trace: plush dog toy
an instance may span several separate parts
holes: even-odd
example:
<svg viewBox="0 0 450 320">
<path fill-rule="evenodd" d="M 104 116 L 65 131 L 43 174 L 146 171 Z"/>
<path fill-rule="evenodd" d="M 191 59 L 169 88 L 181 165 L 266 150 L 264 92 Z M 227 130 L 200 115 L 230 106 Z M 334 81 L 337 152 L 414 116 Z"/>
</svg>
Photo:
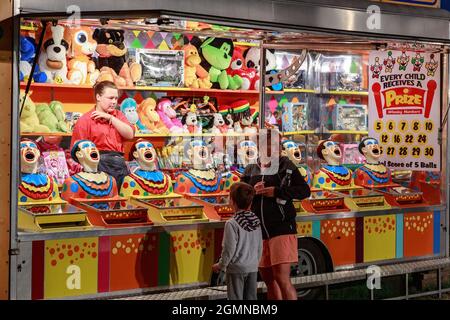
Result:
<svg viewBox="0 0 450 320">
<path fill-rule="evenodd" d="M 118 86 L 132 86 L 136 81 L 140 79 L 142 72 L 142 68 L 140 64 L 134 62 L 128 65 L 127 60 L 127 49 L 124 44 L 124 30 L 104 29 L 95 29 L 93 36 L 93 39 L 97 41 L 97 45 L 96 50 L 99 56 L 97 65 L 100 70 L 100 74 L 96 82 L 100 82 L 105 80 L 112 81 Z"/>
<path fill-rule="evenodd" d="M 203 59 L 201 66 L 209 72 L 211 82 L 213 83 L 213 88 L 228 89 L 236 90 L 240 88 L 242 84 L 242 78 L 238 75 L 231 76 L 227 74 L 226 70 L 230 65 L 233 54 L 234 46 L 232 41 L 228 39 L 218 38 L 207 38 L 202 44 L 200 48 Z"/>
<path fill-rule="evenodd" d="M 27 81 L 31 73 L 32 66 L 35 56 L 36 52 L 36 48 L 35 43 L 33 38 L 29 37 L 21 36 L 20 39 L 20 48 L 19 55 L 20 53 L 19 72 L 19 81 Z M 36 64 L 34 72 L 32 77 L 35 82 L 39 83 L 43 83 L 47 82 L 47 75 L 43 72 L 41 72 L 39 68 L 39 64 Z"/>
<path fill-rule="evenodd" d="M 225 134 L 227 133 L 229 129 L 228 126 L 223 118 L 222 114 L 218 113 L 214 113 L 216 114 L 213 114 L 213 125 L 211 129 L 211 133 L 216 134 Z"/>
<path fill-rule="evenodd" d="M 202 128 L 199 124 L 198 117 L 196 111 L 196 107 L 195 105 L 191 105 L 189 112 L 187 113 L 183 116 L 181 121 L 185 130 L 186 130 L 190 133 L 202 133 Z"/>
<path fill-rule="evenodd" d="M 79 28 L 70 28 L 70 41 L 69 58 L 71 58 L 68 63 L 68 79 L 73 83 L 78 85 L 81 84 L 94 85 L 100 74 L 99 70 L 95 68 L 95 64 L 91 59 L 92 54 L 96 51 L 97 43 L 93 38 L 93 33 L 91 27 L 81 26 Z"/>
<path fill-rule="evenodd" d="M 67 63 L 66 58 L 69 47 L 70 36 L 68 28 L 61 25 L 54 26 L 49 22 L 44 35 L 43 43 L 43 47 L 39 57 L 39 64 L 40 70 L 46 74 L 47 78 L 47 82 L 62 83 L 67 83 L 71 82 L 67 78 Z"/>
</svg>

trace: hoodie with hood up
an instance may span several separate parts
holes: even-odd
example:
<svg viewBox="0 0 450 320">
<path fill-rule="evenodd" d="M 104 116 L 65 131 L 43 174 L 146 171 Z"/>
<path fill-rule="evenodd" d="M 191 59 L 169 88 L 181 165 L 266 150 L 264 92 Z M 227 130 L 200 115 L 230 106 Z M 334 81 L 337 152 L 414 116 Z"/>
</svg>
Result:
<svg viewBox="0 0 450 320">
<path fill-rule="evenodd" d="M 234 217 L 229 220 L 225 224 L 222 245 L 222 253 L 219 262 L 220 267 L 228 273 L 249 273 L 258 271 L 258 267 L 262 252 L 262 236 L 259 218 L 253 212 L 240 210 L 236 213 Z"/>
</svg>

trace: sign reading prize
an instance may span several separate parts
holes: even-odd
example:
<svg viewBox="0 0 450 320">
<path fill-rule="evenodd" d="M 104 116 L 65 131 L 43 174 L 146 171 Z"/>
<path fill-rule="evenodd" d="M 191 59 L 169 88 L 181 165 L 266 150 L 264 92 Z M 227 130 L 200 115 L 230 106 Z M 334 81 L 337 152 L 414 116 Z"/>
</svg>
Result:
<svg viewBox="0 0 450 320">
<path fill-rule="evenodd" d="M 438 132 L 440 124 L 440 55 L 433 53 L 402 51 L 393 51 L 371 51 L 369 58 L 369 135 L 378 139 L 383 151 L 382 160 L 386 166 L 392 169 L 403 170 L 440 171 L 440 147 L 438 143 Z"/>
</svg>

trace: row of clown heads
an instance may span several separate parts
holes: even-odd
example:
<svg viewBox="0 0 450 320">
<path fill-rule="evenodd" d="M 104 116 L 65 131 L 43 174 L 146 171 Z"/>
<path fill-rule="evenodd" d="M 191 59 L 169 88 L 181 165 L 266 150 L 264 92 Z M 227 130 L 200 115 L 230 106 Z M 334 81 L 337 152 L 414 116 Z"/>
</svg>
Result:
<svg viewBox="0 0 450 320">
<path fill-rule="evenodd" d="M 180 172 L 173 182 L 169 175 L 158 169 L 157 162 L 157 154 L 152 144 L 148 140 L 140 139 L 133 144 L 130 153 L 130 159 L 135 159 L 140 166 L 126 177 L 119 189 L 112 176 L 98 170 L 98 164 L 100 160 L 100 154 L 94 143 L 88 140 L 78 140 L 71 149 L 71 157 L 83 167 L 82 171 L 67 178 L 62 187 L 61 198 L 72 204 L 72 199 L 81 198 L 94 199 L 120 196 L 128 198 L 132 196 L 139 197 L 163 196 L 174 192 L 178 193 L 207 194 L 223 192 L 227 192 L 232 184 L 239 180 L 245 166 L 251 163 L 256 163 L 259 152 L 256 143 L 246 140 L 239 143 L 238 154 L 242 166 L 234 171 L 220 172 L 207 166 L 207 160 L 212 156 L 205 142 L 201 140 L 188 141 L 185 145 L 185 152 L 193 165 L 189 170 Z M 365 164 L 353 172 L 341 164 L 342 154 L 338 144 L 330 140 L 321 141 L 317 149 L 317 155 L 326 162 L 312 175 L 309 169 L 302 164 L 300 145 L 291 140 L 282 141 L 282 155 L 289 157 L 291 161 L 296 164 L 305 180 L 312 188 L 345 189 L 358 185 L 369 187 L 374 186 L 380 186 L 391 183 L 391 173 L 379 160 L 382 152 L 377 140 L 373 138 L 364 138 L 359 145 L 359 150 L 366 158 Z M 18 194 L 20 203 L 50 202 L 60 200 L 59 189 L 55 180 L 45 174 L 38 173 L 38 163 L 40 152 L 35 142 L 31 140 L 22 140 L 20 144 L 21 160 L 21 181 Z"/>
</svg>

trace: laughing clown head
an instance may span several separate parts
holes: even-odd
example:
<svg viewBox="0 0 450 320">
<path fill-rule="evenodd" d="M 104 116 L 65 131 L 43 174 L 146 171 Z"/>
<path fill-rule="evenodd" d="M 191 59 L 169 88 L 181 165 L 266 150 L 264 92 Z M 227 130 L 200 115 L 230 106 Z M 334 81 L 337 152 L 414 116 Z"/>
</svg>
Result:
<svg viewBox="0 0 450 320">
<path fill-rule="evenodd" d="M 378 141 L 374 138 L 368 137 L 369 138 L 364 138 L 360 143 L 358 148 L 359 152 L 365 156 L 366 160 L 367 163 L 372 164 L 378 164 L 380 158 L 382 153 L 381 148 Z"/>
<path fill-rule="evenodd" d="M 339 147 L 338 143 L 335 142 L 330 140 L 325 140 L 318 144 L 317 153 L 318 157 L 325 161 L 330 165 L 340 165 L 341 163 L 342 157 L 342 153 Z"/>
<path fill-rule="evenodd" d="M 82 166 L 85 172 L 97 172 L 98 166 L 100 159 L 100 155 L 98 150 L 96 146 L 92 141 L 86 140 L 79 140 L 75 142 L 71 150 L 71 157 Z"/>
<path fill-rule="evenodd" d="M 157 154 L 155 149 L 153 145 L 148 141 L 144 139 L 138 139 L 133 145 L 131 149 L 129 159 L 135 158 L 142 170 L 149 171 L 155 171 L 157 168 Z"/>
<path fill-rule="evenodd" d="M 40 152 L 35 142 L 29 139 L 25 139 L 20 142 L 21 165 L 21 173 L 36 173 L 38 166 L 38 161 L 40 156 Z"/>
</svg>

